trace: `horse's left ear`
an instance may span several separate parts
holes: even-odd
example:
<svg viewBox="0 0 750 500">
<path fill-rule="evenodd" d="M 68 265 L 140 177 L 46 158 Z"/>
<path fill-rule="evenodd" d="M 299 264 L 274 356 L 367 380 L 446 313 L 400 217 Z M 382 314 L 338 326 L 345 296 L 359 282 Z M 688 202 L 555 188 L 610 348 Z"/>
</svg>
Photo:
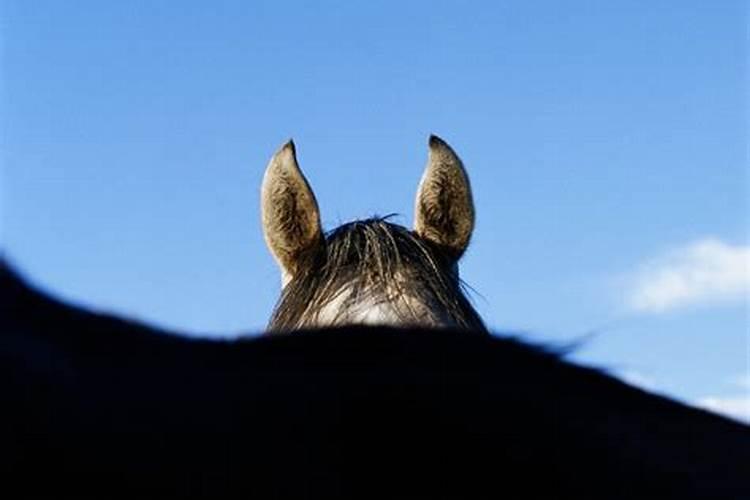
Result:
<svg viewBox="0 0 750 500">
<path fill-rule="evenodd" d="M 474 226 L 475 216 L 470 184 L 461 160 L 446 142 L 433 134 L 429 140 L 429 156 L 427 165 L 418 189 L 415 205 L 415 215 L 414 230 L 421 237 L 435 244 L 453 258 L 458 259 L 467 248 Z"/>
<path fill-rule="evenodd" d="M 318 205 L 312 190 L 297 163 L 294 143 L 290 140 L 275 154 L 269 163 L 264 176 L 261 192 L 261 205 L 263 232 L 267 245 L 281 268 L 282 278 L 282 286 L 286 285 L 299 270 L 299 264 L 304 253 L 323 243 L 323 238 Z"/>
</svg>

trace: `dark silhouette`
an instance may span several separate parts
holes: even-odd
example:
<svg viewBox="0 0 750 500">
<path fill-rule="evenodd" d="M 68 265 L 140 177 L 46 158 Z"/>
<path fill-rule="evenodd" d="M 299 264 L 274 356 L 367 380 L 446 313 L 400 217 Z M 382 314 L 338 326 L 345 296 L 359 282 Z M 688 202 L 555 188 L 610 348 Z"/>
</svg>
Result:
<svg viewBox="0 0 750 500">
<path fill-rule="evenodd" d="M 599 372 L 567 363 L 555 354 L 516 341 L 468 331 L 405 329 L 357 326 L 233 341 L 191 340 L 110 316 L 99 315 L 65 305 L 32 289 L 3 263 L 0 272 L 2 311 L 0 323 L 0 458 L 1 498 L 33 497 L 120 498 L 187 496 L 261 498 L 586 498 L 750 498 L 750 430 L 742 424 L 641 391 Z"/>
</svg>

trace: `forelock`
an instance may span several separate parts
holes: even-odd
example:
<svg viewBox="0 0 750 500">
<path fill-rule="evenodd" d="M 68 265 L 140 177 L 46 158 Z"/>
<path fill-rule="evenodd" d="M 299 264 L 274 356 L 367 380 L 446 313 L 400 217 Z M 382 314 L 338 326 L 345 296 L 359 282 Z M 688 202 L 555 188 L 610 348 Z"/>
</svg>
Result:
<svg viewBox="0 0 750 500">
<path fill-rule="evenodd" d="M 330 317 L 330 303 L 343 304 L 338 311 L 345 322 L 348 307 L 356 304 L 389 301 L 393 311 L 405 324 L 424 322 L 417 319 L 431 313 L 433 323 L 484 329 L 481 320 L 464 295 L 456 270 L 455 262 L 408 229 L 388 221 L 391 216 L 357 221 L 342 225 L 326 235 L 325 245 L 303 257 L 299 272 L 284 289 L 268 326 L 273 330 L 290 330 L 318 325 L 320 312 L 325 310 Z M 325 323 L 337 322 L 337 318 L 326 317 Z"/>
</svg>

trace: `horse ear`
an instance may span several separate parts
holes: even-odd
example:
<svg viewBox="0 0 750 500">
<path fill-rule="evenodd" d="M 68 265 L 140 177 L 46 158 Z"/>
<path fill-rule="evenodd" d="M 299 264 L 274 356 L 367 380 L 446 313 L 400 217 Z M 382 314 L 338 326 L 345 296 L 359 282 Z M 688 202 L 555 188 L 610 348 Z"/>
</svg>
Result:
<svg viewBox="0 0 750 500">
<path fill-rule="evenodd" d="M 428 162 L 416 195 L 414 231 L 421 237 L 437 245 L 452 257 L 458 259 L 466 250 L 473 230 L 475 218 L 470 183 L 461 160 L 448 144 L 438 137 L 433 135 L 429 138 L 429 153 Z"/>
<path fill-rule="evenodd" d="M 261 201 L 262 222 L 265 241 L 280 267 L 282 274 L 282 285 L 286 285 L 297 272 L 300 259 L 303 253 L 322 243 L 323 238 L 317 201 L 306 179 L 298 166 L 294 143 L 290 140 L 276 152 L 268 164 L 262 184 Z"/>
</svg>

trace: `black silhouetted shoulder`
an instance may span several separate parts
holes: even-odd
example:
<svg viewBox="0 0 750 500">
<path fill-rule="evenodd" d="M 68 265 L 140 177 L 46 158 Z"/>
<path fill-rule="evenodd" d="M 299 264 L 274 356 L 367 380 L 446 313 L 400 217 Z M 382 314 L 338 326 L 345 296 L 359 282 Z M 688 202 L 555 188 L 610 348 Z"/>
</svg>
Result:
<svg viewBox="0 0 750 500">
<path fill-rule="evenodd" d="M 750 433 L 746 426 L 633 388 L 594 370 L 579 367 L 517 341 L 463 331 L 361 327 L 317 330 L 231 341 L 192 340 L 113 317 L 93 314 L 61 303 L 31 289 L 3 263 L 0 274 L 3 299 L 0 326 L 0 444 L 0 497 L 125 498 L 184 496 L 263 498 L 595 498 L 749 498 Z"/>
</svg>

